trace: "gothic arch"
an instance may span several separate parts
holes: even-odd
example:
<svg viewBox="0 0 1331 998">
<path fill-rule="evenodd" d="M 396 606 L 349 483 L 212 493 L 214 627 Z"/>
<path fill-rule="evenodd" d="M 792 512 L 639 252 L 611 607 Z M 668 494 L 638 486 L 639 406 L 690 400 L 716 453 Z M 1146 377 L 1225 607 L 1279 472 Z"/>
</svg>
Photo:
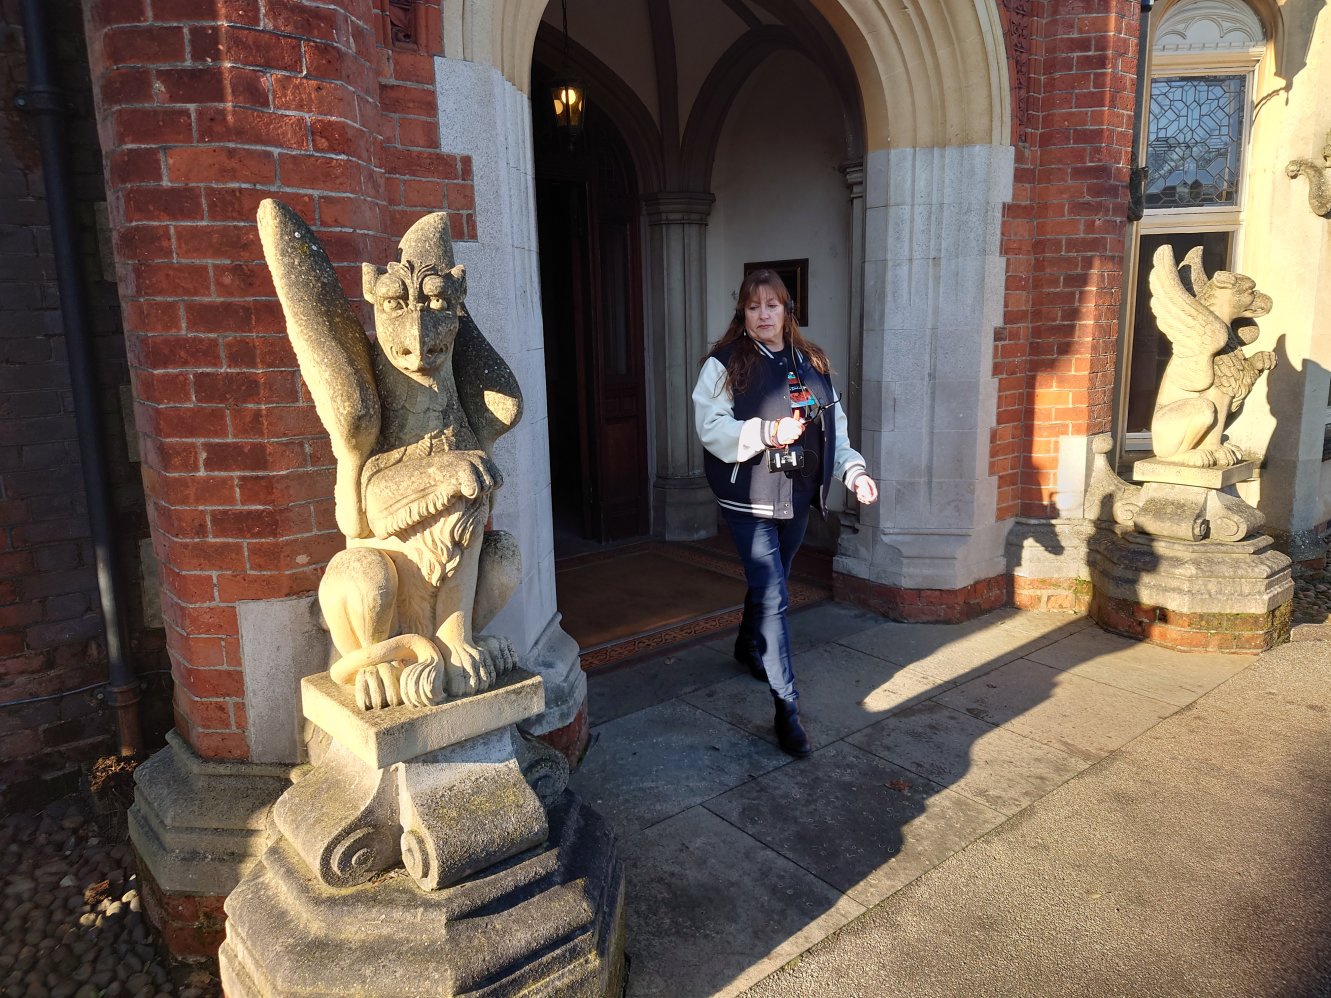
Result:
<svg viewBox="0 0 1331 998">
<path fill-rule="evenodd" d="M 786 28 L 768 26 L 745 34 L 728 49 L 704 82 L 694 102 L 682 140 L 681 161 L 682 186 L 691 190 L 710 190 L 712 167 L 718 142 L 732 103 L 748 78 L 761 63 L 777 51 L 805 52 Z M 845 159 L 858 159 L 864 152 L 862 117 L 858 93 L 845 93 L 834 77 L 828 76 L 830 84 L 840 92 L 844 117 Z"/>
<path fill-rule="evenodd" d="M 866 122 L 866 149 L 1009 144 L 1011 114 L 1006 53 L 996 0 L 809 0 L 838 36 L 850 59 L 862 96 Z M 533 45 L 547 0 L 463 0 L 442 5 L 446 55 L 495 67 L 520 90 L 528 92 Z"/>
<path fill-rule="evenodd" d="M 598 105 L 611 120 L 625 140 L 638 175 L 638 189 L 644 193 L 664 188 L 659 151 L 661 142 L 660 130 L 641 100 L 614 73 L 585 48 L 570 40 L 566 45 L 570 68 L 594 86 Z M 533 57 L 550 67 L 558 66 L 565 52 L 564 42 L 546 27 L 538 30 L 533 49 Z"/>
</svg>

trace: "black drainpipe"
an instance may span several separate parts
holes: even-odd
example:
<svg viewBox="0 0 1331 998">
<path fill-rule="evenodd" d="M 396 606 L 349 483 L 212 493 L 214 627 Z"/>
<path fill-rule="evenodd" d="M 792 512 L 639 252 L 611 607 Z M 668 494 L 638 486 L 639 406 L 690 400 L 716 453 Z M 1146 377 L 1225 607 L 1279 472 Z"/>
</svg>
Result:
<svg viewBox="0 0 1331 998">
<path fill-rule="evenodd" d="M 81 460 L 109 659 L 107 702 L 114 710 L 117 722 L 120 756 L 137 755 L 143 748 L 138 712 L 139 681 L 127 658 L 128 644 L 122 609 L 119 560 L 116 551 L 106 457 L 102 442 L 98 393 L 89 332 L 89 313 L 78 252 L 78 230 L 73 207 L 65 133 L 66 102 L 53 81 L 55 77 L 50 58 L 47 0 L 22 0 L 28 88 L 15 99 L 18 108 L 36 117 L 49 216 Z"/>
<path fill-rule="evenodd" d="M 1154 0 L 1140 0 L 1138 57 L 1137 62 L 1135 105 L 1132 123 L 1133 129 L 1131 158 L 1129 218 L 1130 222 L 1139 222 L 1144 214 L 1144 189 L 1148 170 L 1141 162 L 1142 126 L 1148 91 L 1149 39 L 1149 22 Z"/>
</svg>

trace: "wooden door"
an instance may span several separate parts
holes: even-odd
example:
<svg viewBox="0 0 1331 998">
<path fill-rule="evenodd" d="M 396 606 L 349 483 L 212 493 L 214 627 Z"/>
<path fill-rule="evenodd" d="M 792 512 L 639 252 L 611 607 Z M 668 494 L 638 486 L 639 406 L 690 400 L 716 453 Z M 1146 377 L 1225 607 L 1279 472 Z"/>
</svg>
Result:
<svg viewBox="0 0 1331 998">
<path fill-rule="evenodd" d="M 635 200 L 617 185 L 607 183 L 603 182 L 594 189 L 592 200 L 594 238 L 591 242 L 595 304 L 593 326 L 592 440 L 595 487 L 593 518 L 598 539 L 606 541 L 644 535 L 648 529 L 645 392 L 643 375 L 644 359 L 641 320 L 641 273 Z"/>
<path fill-rule="evenodd" d="M 606 542 L 645 535 L 649 526 L 641 275 L 637 195 L 627 154 L 608 120 L 589 114 L 583 139 L 572 150 L 536 129 L 536 194 L 545 334 L 553 509 L 557 527 L 575 528 L 584 539 Z"/>
</svg>

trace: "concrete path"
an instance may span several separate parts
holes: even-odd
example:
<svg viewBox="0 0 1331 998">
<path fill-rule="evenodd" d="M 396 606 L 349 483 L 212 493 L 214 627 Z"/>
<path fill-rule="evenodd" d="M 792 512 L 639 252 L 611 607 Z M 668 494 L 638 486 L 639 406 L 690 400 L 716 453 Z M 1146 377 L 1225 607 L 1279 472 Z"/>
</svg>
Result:
<svg viewBox="0 0 1331 998">
<path fill-rule="evenodd" d="M 1001 611 L 962 625 L 905 625 L 830 603 L 792 617 L 804 718 L 818 749 L 809 760 L 793 762 L 775 747 L 767 689 L 728 657 L 729 639 L 589 678 L 595 742 L 572 785 L 616 823 L 627 873 L 631 996 L 794 995 L 1331 995 L 1331 725 L 1331 644 L 1304 642 L 1261 656 L 1183 655 L 1106 634 L 1081 617 Z"/>
</svg>

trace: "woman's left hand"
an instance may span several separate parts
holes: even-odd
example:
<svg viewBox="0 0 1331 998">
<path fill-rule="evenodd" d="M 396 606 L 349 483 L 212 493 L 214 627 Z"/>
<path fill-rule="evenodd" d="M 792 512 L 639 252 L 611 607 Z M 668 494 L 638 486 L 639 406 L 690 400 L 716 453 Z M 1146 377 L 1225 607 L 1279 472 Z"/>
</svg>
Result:
<svg viewBox="0 0 1331 998">
<path fill-rule="evenodd" d="M 863 473 L 854 482 L 853 490 L 857 500 L 862 505 L 873 505 L 878 499 L 878 489 L 875 481 L 869 474 Z"/>
</svg>

